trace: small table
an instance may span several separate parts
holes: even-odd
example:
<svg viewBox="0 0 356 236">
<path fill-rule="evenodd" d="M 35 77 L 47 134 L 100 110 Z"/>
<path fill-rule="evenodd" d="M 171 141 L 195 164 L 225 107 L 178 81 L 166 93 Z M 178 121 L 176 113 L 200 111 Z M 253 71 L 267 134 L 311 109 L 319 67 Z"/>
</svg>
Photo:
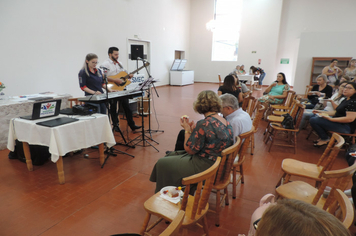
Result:
<svg viewBox="0 0 356 236">
<path fill-rule="evenodd" d="M 58 175 L 60 184 L 64 184 L 65 182 L 63 167 L 63 161 L 62 156 L 69 152 L 97 145 L 99 145 L 100 161 L 101 166 L 104 162 L 104 142 L 109 148 L 116 144 L 107 115 L 100 114 L 94 114 L 90 116 L 75 116 L 79 121 L 51 128 L 38 125 L 35 124 L 38 122 L 58 118 L 54 117 L 37 120 L 27 120 L 19 118 L 15 118 L 10 121 L 7 149 L 14 151 L 16 139 L 23 142 L 23 147 L 28 170 L 32 172 L 33 168 L 29 147 L 29 144 L 48 146 L 51 154 L 51 160 L 57 164 Z M 65 115 L 59 115 L 58 117 L 62 117 Z"/>
<path fill-rule="evenodd" d="M 23 96 L 21 97 L 17 96 L 9 97 L 5 100 L 0 100 L 0 133 L 3 135 L 0 135 L 0 150 L 6 149 L 7 145 L 9 123 L 11 119 L 26 115 L 32 114 L 33 104 L 37 101 L 29 100 L 27 98 L 45 96 L 49 96 L 53 97 L 53 100 L 58 99 L 62 99 L 61 105 L 61 109 L 68 108 L 69 106 L 68 98 L 72 96 L 68 94 L 59 95 L 59 94 L 50 93 L 48 94 L 35 94 Z"/>
<path fill-rule="evenodd" d="M 250 90 L 253 91 L 252 88 L 254 84 L 255 80 L 254 82 L 254 76 L 256 75 L 251 74 L 253 75 L 249 74 L 245 74 L 247 75 L 238 75 L 239 80 L 245 80 L 250 81 Z"/>
</svg>

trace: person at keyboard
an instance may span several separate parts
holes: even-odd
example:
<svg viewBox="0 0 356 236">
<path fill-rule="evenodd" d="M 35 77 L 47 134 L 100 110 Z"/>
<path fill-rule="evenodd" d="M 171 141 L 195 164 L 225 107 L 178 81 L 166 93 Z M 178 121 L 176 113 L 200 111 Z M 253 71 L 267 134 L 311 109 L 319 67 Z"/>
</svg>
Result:
<svg viewBox="0 0 356 236">
<path fill-rule="evenodd" d="M 103 79 L 104 78 L 102 72 L 96 68 L 96 66 L 98 62 L 98 57 L 95 53 L 90 53 L 86 55 L 85 59 L 84 64 L 78 75 L 79 79 L 80 88 L 84 91 L 86 96 L 89 95 L 95 95 L 102 94 L 104 93 L 103 88 L 105 88 L 108 92 L 112 92 L 110 88 L 106 88 L 106 86 Z M 98 104 L 87 102 L 86 103 L 94 106 L 98 108 L 97 112 L 102 114 L 106 114 L 106 108 L 105 103 Z"/>
<path fill-rule="evenodd" d="M 122 65 L 118 60 L 119 56 L 119 49 L 116 47 L 110 47 L 108 50 L 108 55 L 110 57 L 101 64 L 102 69 L 103 67 L 108 69 L 107 74 L 109 83 L 110 82 L 112 82 L 118 84 L 125 84 L 125 81 L 119 78 L 120 79 L 113 79 L 108 77 L 116 75 L 122 71 L 126 72 Z M 136 126 L 134 121 L 133 118 L 132 110 L 130 108 L 129 103 L 129 99 L 127 98 L 123 98 L 118 101 L 118 102 L 114 100 L 111 102 L 110 107 L 110 112 L 114 128 L 115 131 L 119 131 L 119 127 L 118 125 L 119 121 L 118 117 L 117 104 L 119 101 L 119 104 L 123 109 L 125 113 L 127 120 L 127 122 L 132 131 L 134 131 L 137 129 L 141 128 L 141 126 Z M 131 74 L 128 75 L 131 79 L 134 76 Z"/>
</svg>

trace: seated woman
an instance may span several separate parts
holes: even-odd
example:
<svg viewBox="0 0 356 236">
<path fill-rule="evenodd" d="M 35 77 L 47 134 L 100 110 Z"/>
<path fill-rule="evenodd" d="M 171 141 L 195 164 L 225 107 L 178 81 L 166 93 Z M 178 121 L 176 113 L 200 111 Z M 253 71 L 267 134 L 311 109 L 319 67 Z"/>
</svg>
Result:
<svg viewBox="0 0 356 236">
<path fill-rule="evenodd" d="M 290 88 L 286 80 L 285 75 L 284 73 L 278 73 L 277 78 L 277 80 L 270 85 L 265 91 L 266 95 L 263 96 L 258 99 L 258 102 L 268 108 L 269 104 L 280 104 L 282 103 L 284 98 L 286 98 L 287 94 L 287 92 Z"/>
<path fill-rule="evenodd" d="M 331 214 L 315 206 L 305 202 L 293 199 L 284 199 L 279 201 L 275 204 L 271 204 L 264 212 L 261 218 L 253 224 L 256 229 L 255 236 L 299 236 L 301 235 L 306 236 L 324 235 L 322 236 L 349 236 L 351 235 L 347 228 L 343 225 L 341 221 Z"/>
<path fill-rule="evenodd" d="M 306 109 L 313 109 L 315 106 L 319 101 L 319 97 L 331 98 L 333 92 L 333 88 L 329 85 L 327 83 L 327 79 L 326 75 L 321 74 L 316 78 L 317 84 L 313 86 L 312 90 L 308 93 L 308 102 L 304 105 L 306 105 Z"/>
<path fill-rule="evenodd" d="M 339 89 L 332 95 L 330 99 L 323 100 L 321 104 L 323 104 L 324 108 L 321 110 L 326 111 L 335 111 L 335 110 L 339 104 L 343 101 L 344 98 L 343 93 L 344 88 L 348 82 L 343 82 L 339 85 Z M 299 128 L 302 129 L 306 128 L 306 121 L 310 119 L 312 117 L 316 115 L 313 113 L 313 109 L 305 109 L 303 115 Z"/>
<path fill-rule="evenodd" d="M 234 95 L 238 100 L 240 106 L 242 105 L 243 99 L 243 97 L 240 88 L 237 87 L 235 77 L 231 75 L 229 75 L 225 77 L 223 85 L 219 87 L 218 92 L 218 94 L 219 96 L 223 94 L 228 93 Z"/>
<path fill-rule="evenodd" d="M 233 70 L 232 74 L 236 75 L 240 75 L 241 74 L 240 69 L 240 65 L 237 65 L 235 69 Z"/>
<path fill-rule="evenodd" d="M 247 95 L 250 91 L 250 88 L 249 90 L 245 83 L 240 82 L 238 76 L 233 75 L 233 76 L 235 80 L 235 84 L 237 88 L 241 89 L 241 91 L 243 95 L 244 98 L 246 94 Z"/>
<path fill-rule="evenodd" d="M 332 131 L 340 133 L 354 133 L 356 126 L 356 120 L 355 122 L 356 114 L 356 83 L 350 82 L 346 84 L 346 85 L 343 91 L 345 98 L 336 108 L 334 112 L 313 111 L 314 114 L 321 113 L 325 113 L 318 116 L 312 117 L 310 119 L 310 123 L 312 127 L 316 132 L 321 139 L 313 146 L 319 147 L 325 145 L 329 142 L 329 137 L 327 133 L 328 131 Z"/>
<path fill-rule="evenodd" d="M 240 74 L 245 75 L 246 73 L 246 71 L 244 69 L 244 65 L 241 65 L 240 68 Z"/>
<path fill-rule="evenodd" d="M 208 90 L 199 93 L 197 99 L 193 105 L 194 110 L 199 114 L 203 114 L 205 118 L 199 121 L 195 125 L 193 121 L 190 122 L 188 118 L 182 118 L 180 123 L 183 128 L 184 140 L 183 151 L 169 153 L 163 158 L 159 159 L 153 169 L 149 180 L 156 183 L 155 193 L 159 191 L 166 186 L 180 186 L 182 178 L 199 173 L 207 169 L 213 165 L 217 157 L 221 155 L 221 151 L 225 149 L 233 144 L 233 133 L 232 126 L 222 117 L 218 115 L 222 108 L 222 102 L 215 92 Z"/>
</svg>

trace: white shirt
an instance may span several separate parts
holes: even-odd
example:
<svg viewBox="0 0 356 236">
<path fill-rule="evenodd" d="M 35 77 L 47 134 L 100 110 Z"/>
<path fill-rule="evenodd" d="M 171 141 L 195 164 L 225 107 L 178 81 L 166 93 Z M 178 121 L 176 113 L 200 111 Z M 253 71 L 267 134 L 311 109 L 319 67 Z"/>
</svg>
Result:
<svg viewBox="0 0 356 236">
<path fill-rule="evenodd" d="M 109 58 L 101 64 L 101 66 L 106 68 L 109 69 L 109 70 L 106 75 L 108 76 L 112 76 L 117 74 L 123 71 L 127 72 L 126 71 L 123 67 L 121 67 L 119 66 L 123 64 L 119 61 L 118 60 L 119 64 L 115 63 Z"/>
<path fill-rule="evenodd" d="M 227 121 L 231 124 L 233 129 L 233 133 L 234 137 L 239 136 L 239 135 L 249 131 L 252 129 L 252 123 L 250 115 L 246 112 L 241 109 L 243 108 L 239 108 L 239 109 L 235 111 L 226 117 Z"/>
<path fill-rule="evenodd" d="M 335 101 L 335 99 L 338 95 L 338 92 L 337 91 L 332 95 L 333 96 L 329 99 L 334 100 L 335 103 L 339 105 L 345 98 L 346 97 L 343 97 L 337 101 Z M 325 106 L 324 110 L 329 111 L 333 111 L 335 110 L 334 107 L 333 107 L 331 102 L 327 102 L 326 104 L 326 108 Z"/>
</svg>

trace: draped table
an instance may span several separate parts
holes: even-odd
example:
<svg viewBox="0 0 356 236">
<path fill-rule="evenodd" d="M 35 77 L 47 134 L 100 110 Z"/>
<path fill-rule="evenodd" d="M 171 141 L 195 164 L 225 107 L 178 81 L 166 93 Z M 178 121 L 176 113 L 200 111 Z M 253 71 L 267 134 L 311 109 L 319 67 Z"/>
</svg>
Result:
<svg viewBox="0 0 356 236">
<path fill-rule="evenodd" d="M 50 127 L 41 126 L 36 124 L 36 122 L 50 120 L 59 117 L 63 117 L 66 115 L 37 120 L 27 120 L 19 118 L 14 118 L 10 120 L 7 149 L 14 151 L 16 139 L 23 142 L 23 147 L 26 159 L 27 167 L 29 171 L 33 170 L 30 151 L 29 150 L 29 144 L 47 146 L 51 155 L 51 160 L 57 164 L 58 175 L 60 184 L 64 184 L 65 182 L 63 167 L 63 161 L 62 156 L 69 152 L 97 145 L 99 145 L 100 160 L 100 164 L 104 163 L 104 142 L 108 147 L 112 147 L 116 142 L 109 121 L 108 116 L 101 114 L 94 114 L 90 116 L 70 116 L 79 119 L 78 121 L 50 128 Z"/>
<path fill-rule="evenodd" d="M 50 96 L 54 99 L 62 99 L 61 105 L 61 109 L 68 108 L 69 106 L 68 98 L 72 97 L 69 94 L 59 95 L 51 93 L 47 94 L 37 94 L 22 96 L 7 97 L 7 99 L 0 100 L 0 150 L 6 149 L 7 142 L 8 138 L 9 127 L 9 123 L 11 119 L 26 115 L 32 114 L 33 103 L 37 101 L 29 100 L 27 98 L 45 96 L 47 97 Z"/>
</svg>

